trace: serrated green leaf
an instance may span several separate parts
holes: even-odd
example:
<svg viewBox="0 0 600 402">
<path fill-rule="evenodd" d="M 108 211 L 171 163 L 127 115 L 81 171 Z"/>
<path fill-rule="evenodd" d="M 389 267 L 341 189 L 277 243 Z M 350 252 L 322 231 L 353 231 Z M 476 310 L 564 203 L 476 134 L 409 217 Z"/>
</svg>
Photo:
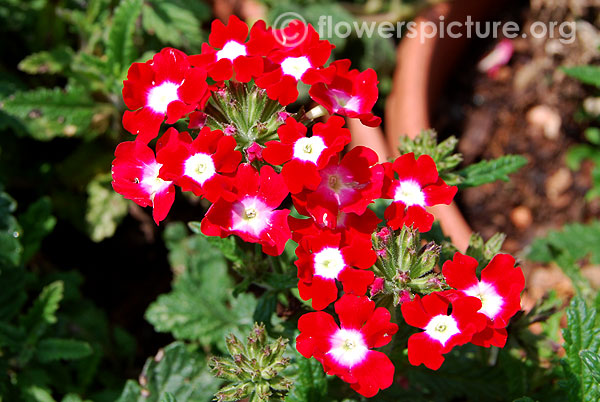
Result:
<svg viewBox="0 0 600 402">
<path fill-rule="evenodd" d="M 108 36 L 106 51 L 108 58 L 108 67 L 115 78 L 119 79 L 122 78 L 131 64 L 136 58 L 133 38 L 136 22 L 142 10 L 143 0 L 121 0 L 114 13 L 110 30 Z"/>
<path fill-rule="evenodd" d="M 581 359 L 597 383 L 600 383 L 600 355 L 596 352 L 589 350 L 583 350 L 579 352 L 579 354 Z"/>
<path fill-rule="evenodd" d="M 43 288 L 41 293 L 30 308 L 25 315 L 21 317 L 21 324 L 26 330 L 28 334 L 28 338 L 33 342 L 40 337 L 49 325 L 57 323 L 56 312 L 63 297 L 64 291 L 64 285 L 62 281 L 56 281 Z"/>
<path fill-rule="evenodd" d="M 567 316 L 568 326 L 563 331 L 563 336 L 565 340 L 564 346 L 566 353 L 565 364 L 563 365 L 567 379 L 566 386 L 570 401 L 591 401 L 600 399 L 600 384 L 594 379 L 594 374 L 580 356 L 580 351 L 585 351 L 596 354 L 600 353 L 600 327 L 598 324 L 597 312 L 595 308 L 587 306 L 585 300 L 579 297 L 575 297 L 567 310 Z"/>
<path fill-rule="evenodd" d="M 23 235 L 21 241 L 24 249 L 23 256 L 23 262 L 26 263 L 38 250 L 43 239 L 52 232 L 56 223 L 56 219 L 52 214 L 52 204 L 49 197 L 42 197 L 31 205 L 23 214 L 19 216 L 19 221 L 23 229 Z"/>
<path fill-rule="evenodd" d="M 56 74 L 64 71 L 68 68 L 72 61 L 74 54 L 73 50 L 69 47 L 65 46 L 60 46 L 49 51 L 43 51 L 31 54 L 21 61 L 18 65 L 19 69 L 29 74 Z"/>
<path fill-rule="evenodd" d="M 85 218 L 87 223 L 88 231 L 92 240 L 98 242 L 112 236 L 115 232 L 118 225 L 127 214 L 129 204 L 127 200 L 113 190 L 111 184 L 112 179 L 110 174 L 104 174 L 96 177 L 88 184 L 87 189 L 88 196 L 87 203 L 87 210 Z"/>
<path fill-rule="evenodd" d="M 47 141 L 57 137 L 66 137 L 83 136 L 90 139 L 97 133 L 92 124 L 95 113 L 101 113 L 102 109 L 107 107 L 95 102 L 86 91 L 80 88 L 69 88 L 66 92 L 59 88 L 50 89 L 46 88 L 40 88 L 25 92 L 18 92 L 0 101 L 0 110 L 19 120 L 32 138 L 43 141 Z"/>
<path fill-rule="evenodd" d="M 527 164 L 527 159 L 520 155 L 506 155 L 494 160 L 484 161 L 468 166 L 457 173 L 463 177 L 463 181 L 459 184 L 459 188 L 473 187 L 480 186 L 487 183 L 491 183 L 498 180 L 509 181 L 508 174 L 514 173 Z"/>
<path fill-rule="evenodd" d="M 528 251 L 527 258 L 537 262 L 548 263 L 555 259 L 555 257 L 564 252 L 568 253 L 573 259 L 578 260 L 589 257 L 592 264 L 600 264 L 600 249 L 597 244 L 600 244 L 600 221 L 593 221 L 587 224 L 576 223 L 565 225 L 560 230 L 554 231 L 550 231 L 545 237 L 535 239 Z"/>
<path fill-rule="evenodd" d="M 36 356 L 40 362 L 45 363 L 58 360 L 77 360 L 91 355 L 93 351 L 90 345 L 86 342 L 80 340 L 56 338 L 46 338 L 37 343 Z"/>
<path fill-rule="evenodd" d="M 205 3 L 192 0 L 152 0 L 145 3 L 142 12 L 142 24 L 145 31 L 151 35 L 155 35 L 162 43 L 179 48 L 186 48 L 192 50 L 199 50 L 206 37 L 201 28 L 204 22 L 208 21 L 211 17 L 211 11 L 209 6 Z"/>
<path fill-rule="evenodd" d="M 241 294 L 237 297 L 232 296 L 233 283 L 227 272 L 227 264 L 219 249 L 211 245 L 204 235 L 187 236 L 187 231 L 183 223 L 168 225 L 165 231 L 165 240 L 170 250 L 169 260 L 176 275 L 171 292 L 160 296 L 147 310 L 146 319 L 160 332 L 170 332 L 178 339 L 197 341 L 204 345 L 217 345 L 221 350 L 226 351 L 224 337 L 231 332 L 240 336 L 250 328 L 254 322 L 252 317 L 256 304 L 253 294 Z"/>
<path fill-rule="evenodd" d="M 190 352 L 182 342 L 174 342 L 163 349 L 153 358 L 148 359 L 139 377 L 142 385 L 130 380 L 127 383 L 124 390 L 117 402 L 158 402 L 162 400 L 169 401 L 173 400 L 184 401 L 210 401 L 217 390 L 221 381 L 216 379 L 209 373 L 205 356 L 197 352 Z M 172 399 L 164 399 L 168 393 Z"/>
<path fill-rule="evenodd" d="M 313 358 L 307 359 L 297 353 L 293 365 L 297 371 L 291 377 L 294 383 L 294 386 L 286 398 L 285 402 L 317 402 L 326 400 L 328 387 L 327 384 L 327 378 L 321 364 Z"/>
<path fill-rule="evenodd" d="M 600 88 L 600 67 L 591 65 L 580 65 L 582 66 L 566 67 L 561 67 L 562 71 L 568 75 L 586 84 L 593 85 Z"/>
</svg>

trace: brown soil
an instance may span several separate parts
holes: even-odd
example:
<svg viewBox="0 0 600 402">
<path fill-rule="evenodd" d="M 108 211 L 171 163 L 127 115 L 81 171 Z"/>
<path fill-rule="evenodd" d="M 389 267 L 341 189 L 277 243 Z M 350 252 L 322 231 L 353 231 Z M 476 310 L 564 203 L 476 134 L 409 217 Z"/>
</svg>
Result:
<svg viewBox="0 0 600 402">
<path fill-rule="evenodd" d="M 589 165 L 585 165 L 581 172 L 572 172 L 565 166 L 565 156 L 570 146 L 582 142 L 586 122 L 576 121 L 575 117 L 585 97 L 594 92 L 558 70 L 563 64 L 584 64 L 598 61 L 599 32 L 590 21 L 595 21 L 598 16 L 586 8 L 573 10 L 559 4 L 566 1 L 553 1 L 553 8 L 548 8 L 539 1 L 533 1 L 531 7 L 511 10 L 503 19 L 520 21 L 522 27 L 534 21 L 560 21 L 578 18 L 577 39 L 571 44 L 563 44 L 555 39 L 518 38 L 513 40 L 515 52 L 509 64 L 503 67 L 493 78 L 477 71 L 476 64 L 485 52 L 493 47 L 497 40 L 476 42 L 457 70 L 456 82 L 449 87 L 439 104 L 436 124 L 442 136 L 460 134 L 459 150 L 464 154 L 465 164 L 509 154 L 520 154 L 527 158 L 529 164 L 511 176 L 510 182 L 498 182 L 460 192 L 458 202 L 467 220 L 475 231 L 488 238 L 498 231 L 508 235 L 504 250 L 519 255 L 535 237 L 542 236 L 549 230 L 559 228 L 567 222 L 584 221 L 600 214 L 600 202 L 586 202 L 583 198 L 591 182 Z M 564 294 L 571 291 L 560 271 L 524 262 L 529 288 L 538 297 L 545 289 L 554 288 Z M 598 275 L 598 269 L 590 271 L 592 275 Z"/>
</svg>

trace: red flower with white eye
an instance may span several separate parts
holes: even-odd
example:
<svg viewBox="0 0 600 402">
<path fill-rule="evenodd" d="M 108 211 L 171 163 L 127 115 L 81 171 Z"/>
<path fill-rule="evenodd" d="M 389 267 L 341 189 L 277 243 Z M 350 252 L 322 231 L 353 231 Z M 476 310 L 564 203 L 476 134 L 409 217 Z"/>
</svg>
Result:
<svg viewBox="0 0 600 402">
<path fill-rule="evenodd" d="M 315 191 L 306 190 L 293 196 L 294 203 L 298 209 L 304 211 L 318 222 L 323 223 L 331 228 L 337 227 L 337 218 L 341 212 L 362 215 L 373 200 L 380 197 L 383 178 L 383 167 L 377 163 L 378 157 L 376 153 L 368 148 L 359 146 L 354 148 L 343 157 L 340 161 L 333 157 L 326 166 L 319 171 L 321 182 Z"/>
<path fill-rule="evenodd" d="M 476 272 L 478 265 L 477 259 L 456 252 L 452 261 L 446 261 L 443 266 L 442 271 L 448 285 L 456 289 L 458 294 L 475 297 L 481 300 L 482 306 L 479 312 L 487 317 L 488 325 L 484 330 L 474 335 L 471 342 L 477 345 L 487 347 L 492 346 L 503 347 L 506 341 L 507 335 L 505 328 L 508 324 L 511 317 L 515 315 L 521 308 L 520 297 L 525 285 L 523 273 L 520 267 L 515 267 L 515 259 L 507 254 L 497 254 L 481 272 L 481 279 L 477 278 Z"/>
<path fill-rule="evenodd" d="M 267 29 L 264 21 L 260 20 L 255 23 L 250 31 L 248 42 L 248 26 L 237 17 L 232 15 L 229 19 L 228 24 L 224 25 L 220 20 L 214 20 L 211 26 L 211 32 L 209 36 L 209 44 L 203 43 L 201 55 L 193 55 L 189 57 L 191 65 L 206 70 L 209 76 L 217 82 L 231 79 L 235 71 L 235 80 L 242 82 L 248 82 L 253 78 L 261 75 L 264 67 L 262 56 L 266 56 L 275 46 L 275 41 L 270 28 Z"/>
<path fill-rule="evenodd" d="M 174 201 L 175 191 L 172 181 L 166 180 L 160 176 L 160 169 L 162 165 L 156 161 L 154 153 L 148 146 L 138 141 L 120 143 L 115 150 L 115 159 L 112 164 L 113 189 L 118 193 L 131 200 L 142 207 L 153 206 L 153 219 L 157 224 L 166 217 Z"/>
<path fill-rule="evenodd" d="M 474 297 L 465 296 L 455 299 L 452 303 L 452 314 L 447 314 L 451 302 L 443 296 L 443 292 L 436 292 L 422 298 L 418 295 L 411 301 L 404 302 L 401 306 L 402 314 L 407 324 L 423 329 L 424 331 L 412 335 L 408 341 L 408 357 L 411 364 L 416 366 L 423 364 L 430 369 L 437 370 L 442 364 L 444 360 L 443 354 L 447 353 L 455 346 L 466 344 L 471 340 L 473 334 L 482 330 L 486 324 L 485 317 L 476 312 L 481 308 L 481 301 Z"/>
<path fill-rule="evenodd" d="M 335 375 L 351 385 L 354 390 L 366 397 L 371 397 L 377 394 L 379 390 L 391 386 L 394 375 L 394 365 L 384 353 L 372 350 L 387 345 L 398 329 L 397 325 L 390 322 L 390 312 L 383 307 L 375 308 L 375 303 L 364 296 L 343 295 L 335 304 L 335 310 L 339 317 L 340 326 L 338 326 L 331 315 L 321 311 L 308 313 L 300 317 L 298 324 L 300 334 L 296 339 L 296 348 L 305 358 L 315 357 L 323 366 L 325 372 L 330 375 Z"/>
<path fill-rule="evenodd" d="M 434 220 L 434 216 L 426 211 L 425 207 L 441 204 L 450 204 L 457 191 L 457 186 L 449 186 L 439 177 L 435 163 L 429 155 L 421 155 L 416 161 L 413 152 L 398 157 L 393 163 L 384 163 L 385 175 L 382 193 L 382 198 L 393 199 L 392 203 L 385 211 L 384 216 L 389 226 L 396 230 L 403 226 L 412 227 L 422 232 L 426 232 L 430 230 Z"/>
<path fill-rule="evenodd" d="M 263 154 L 264 160 L 273 165 L 284 165 L 281 172 L 291 193 L 299 193 L 304 187 L 315 191 L 321 180 L 318 170 L 323 168 L 333 156 L 339 152 L 350 142 L 351 136 L 350 131 L 344 127 L 344 118 L 333 116 L 325 123 L 318 123 L 314 125 L 311 137 L 306 136 L 306 127 L 291 117 L 287 119 L 285 124 L 279 127 L 278 134 L 281 141 L 267 141 Z"/>
<path fill-rule="evenodd" d="M 173 181 L 185 191 L 191 191 L 197 196 L 203 196 L 214 203 L 219 197 L 228 195 L 230 178 L 221 175 L 235 172 L 242 158 L 241 153 L 235 150 L 236 142 L 234 138 L 226 136 L 219 130 L 212 131 L 209 127 L 204 127 L 193 141 L 187 132 L 178 135 L 175 129 L 171 128 L 166 132 L 170 134 L 168 142 L 157 154 L 157 161 L 163 165 L 160 170 L 161 176 Z"/>
<path fill-rule="evenodd" d="M 233 181 L 233 190 L 236 200 L 230 201 L 220 197 L 209 209 L 201 223 L 201 230 L 205 235 L 225 237 L 234 234 L 248 242 L 261 244 L 264 253 L 275 256 L 282 253 L 291 234 L 287 221 L 290 210 L 276 210 L 289 193 L 282 177 L 269 166 L 262 166 L 260 173 L 249 164 L 241 164 Z"/>
<path fill-rule="evenodd" d="M 312 299 L 312 305 L 314 309 L 321 310 L 337 299 L 338 292 L 336 280 L 343 284 L 344 292 L 362 295 L 366 293 L 368 285 L 372 283 L 374 276 L 373 272 L 367 270 L 376 262 L 376 256 L 370 240 L 356 238 L 347 243 L 342 243 L 340 234 L 335 234 L 325 230 L 304 238 L 296 249 L 298 259 L 295 263 L 298 268 L 298 276 L 299 280 L 298 287 L 299 293 L 303 300 Z"/>
<path fill-rule="evenodd" d="M 199 69 L 194 69 L 190 67 L 187 57 L 183 52 L 170 48 L 165 48 L 146 63 L 133 63 L 128 72 L 127 78 L 124 82 L 123 93 L 124 102 L 131 111 L 125 111 L 123 118 L 123 125 L 126 130 L 138 136 L 137 140 L 147 143 L 158 135 L 162 122 L 166 119 L 167 124 L 173 124 L 185 115 L 193 111 L 205 96 L 207 90 L 206 73 Z"/>
<path fill-rule="evenodd" d="M 326 40 L 320 40 L 319 35 L 311 25 L 296 20 L 291 22 L 286 28 L 273 32 L 274 37 L 278 38 L 279 43 L 285 43 L 279 48 L 272 51 L 267 57 L 264 73 L 255 80 L 258 87 L 266 89 L 268 97 L 285 106 L 295 101 L 298 97 L 297 82 L 301 81 L 309 85 L 319 82 L 330 82 L 333 78 L 335 71 L 335 67 L 322 68 L 327 61 L 334 46 Z M 289 37 L 291 46 L 286 46 L 285 42 Z"/>
<path fill-rule="evenodd" d="M 309 93 L 312 99 L 327 109 L 328 113 L 336 113 L 348 117 L 360 119 L 363 124 L 373 127 L 379 126 L 381 122 L 381 118 L 377 117 L 372 114 L 372 109 L 378 99 L 377 76 L 374 70 L 370 69 L 360 72 L 355 69 L 350 70 L 350 60 L 345 59 L 330 63 L 337 69 L 333 80 L 329 83 L 324 83 L 320 82 L 316 83 L 310 88 Z"/>
</svg>

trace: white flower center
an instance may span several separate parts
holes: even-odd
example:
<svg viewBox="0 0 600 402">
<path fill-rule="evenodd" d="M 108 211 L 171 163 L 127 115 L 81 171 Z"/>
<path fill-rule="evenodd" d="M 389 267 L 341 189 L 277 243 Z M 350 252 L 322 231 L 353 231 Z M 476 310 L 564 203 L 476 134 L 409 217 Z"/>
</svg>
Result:
<svg viewBox="0 0 600 402">
<path fill-rule="evenodd" d="M 172 82 L 166 81 L 159 85 L 154 87 L 148 92 L 147 99 L 147 106 L 148 106 L 157 113 L 163 114 L 166 113 L 168 105 L 173 101 L 179 100 L 178 91 L 180 84 L 176 84 Z"/>
<path fill-rule="evenodd" d="M 429 337 L 438 341 L 444 346 L 449 339 L 454 335 L 460 333 L 460 331 L 458 328 L 457 323 L 453 317 L 445 315 L 437 315 L 431 319 L 425 328 L 425 332 Z"/>
<path fill-rule="evenodd" d="M 482 308 L 478 311 L 493 320 L 501 310 L 504 304 L 504 299 L 497 292 L 493 284 L 485 282 L 479 282 L 479 284 L 474 285 L 463 292 L 469 296 L 478 297 L 482 303 Z"/>
<path fill-rule="evenodd" d="M 248 197 L 233 204 L 232 217 L 232 223 L 231 230 L 235 230 L 245 232 L 257 237 L 268 227 L 270 226 L 270 219 L 273 211 L 259 199 L 255 197 Z"/>
<path fill-rule="evenodd" d="M 317 275 L 327 279 L 336 279 L 339 273 L 345 268 L 346 264 L 340 251 L 338 248 L 328 247 L 315 254 L 313 258 L 315 275 Z"/>
<path fill-rule="evenodd" d="M 206 181 L 212 177 L 215 173 L 215 166 L 212 158 L 210 155 L 202 153 L 196 153 L 188 158 L 185 162 L 184 169 L 184 175 L 189 177 L 202 185 Z"/>
<path fill-rule="evenodd" d="M 396 188 L 394 196 L 394 200 L 403 202 L 407 207 L 417 205 L 424 207 L 426 206 L 425 197 L 422 191 L 421 186 L 416 182 L 411 180 L 407 180 L 399 183 L 399 184 Z"/>
<path fill-rule="evenodd" d="M 145 192 L 149 195 L 150 199 L 153 201 L 156 194 L 165 191 L 171 185 L 172 181 L 166 181 L 158 177 L 160 169 L 162 166 L 162 164 L 155 162 L 149 165 L 145 165 L 143 172 L 143 176 L 140 182 L 140 184 Z"/>
<path fill-rule="evenodd" d="M 305 55 L 300 57 L 289 57 L 285 59 L 281 62 L 281 67 L 284 74 L 293 76 L 296 80 L 300 80 L 303 75 L 308 69 L 312 67 L 309 60 Z"/>
<path fill-rule="evenodd" d="M 342 366 L 350 368 L 363 361 L 369 350 L 360 331 L 344 329 L 339 329 L 330 339 L 331 348 L 328 353 L 330 355 Z"/>
<path fill-rule="evenodd" d="M 236 41 L 230 40 L 223 47 L 223 48 L 216 53 L 217 61 L 226 58 L 232 61 L 238 57 L 247 55 L 246 46 Z"/>
<path fill-rule="evenodd" d="M 301 138 L 295 142 L 293 150 L 294 152 L 294 157 L 303 161 L 308 161 L 316 164 L 323 150 L 327 148 L 323 140 L 320 136 L 312 136 L 311 138 L 307 137 Z"/>
</svg>

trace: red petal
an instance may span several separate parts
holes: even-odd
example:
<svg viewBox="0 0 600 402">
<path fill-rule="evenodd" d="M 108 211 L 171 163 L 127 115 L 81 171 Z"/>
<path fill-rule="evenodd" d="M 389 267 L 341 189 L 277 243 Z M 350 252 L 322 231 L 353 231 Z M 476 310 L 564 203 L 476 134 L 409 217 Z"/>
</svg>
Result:
<svg viewBox="0 0 600 402">
<path fill-rule="evenodd" d="M 375 303 L 365 296 L 361 297 L 345 294 L 335 303 L 335 310 L 339 317 L 341 328 L 348 329 L 353 329 L 360 330 L 368 319 L 370 318 L 375 308 Z"/>
<path fill-rule="evenodd" d="M 449 260 L 445 262 L 442 268 L 442 272 L 446 280 L 446 283 L 452 287 L 459 290 L 465 290 L 479 283 L 476 275 L 476 271 L 478 264 L 477 260 L 475 258 L 456 252 L 454 255 L 453 260 Z"/>
<path fill-rule="evenodd" d="M 388 388 L 392 385 L 394 377 L 394 366 L 388 357 L 384 353 L 376 351 L 369 351 L 367 354 L 363 363 L 352 368 L 353 374 L 359 380 L 355 383 L 351 384 L 351 388 L 366 397 L 372 397 L 377 394 L 380 389 Z"/>
</svg>

